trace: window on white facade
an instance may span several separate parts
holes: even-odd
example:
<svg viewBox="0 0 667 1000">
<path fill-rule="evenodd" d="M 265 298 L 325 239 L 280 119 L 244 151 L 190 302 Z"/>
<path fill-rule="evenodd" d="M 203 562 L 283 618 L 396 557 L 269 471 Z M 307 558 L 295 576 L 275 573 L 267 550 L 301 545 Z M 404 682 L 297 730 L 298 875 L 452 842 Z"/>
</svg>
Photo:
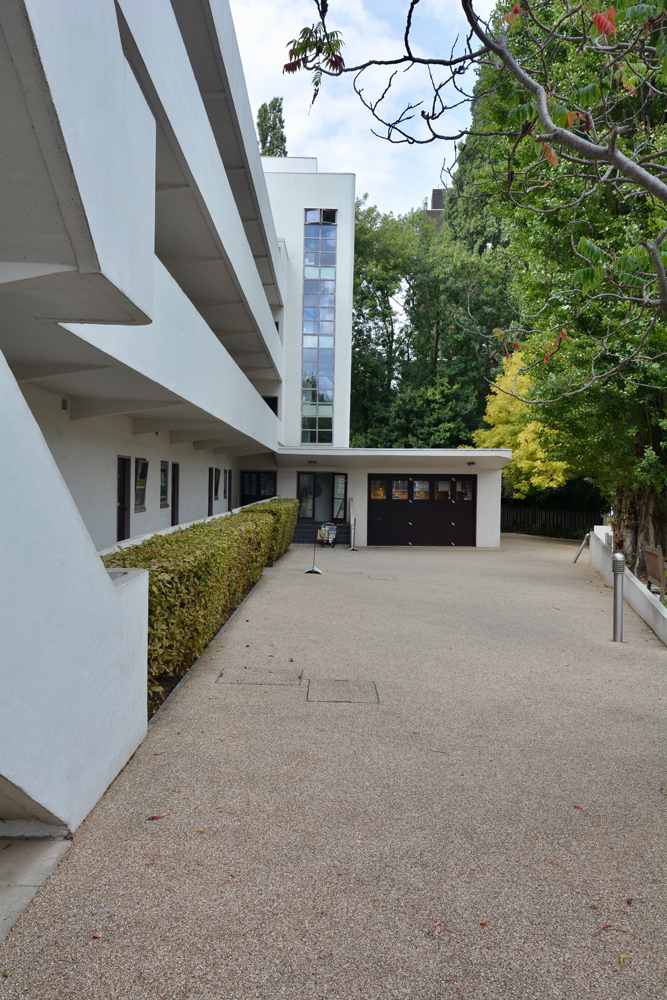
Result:
<svg viewBox="0 0 667 1000">
<path fill-rule="evenodd" d="M 141 458 L 135 458 L 135 493 L 134 508 L 135 512 L 141 512 L 146 510 L 146 493 L 148 466 L 148 460 Z"/>
<path fill-rule="evenodd" d="M 334 362 L 336 270 L 337 212 L 332 209 L 306 209 L 304 232 L 304 279 L 302 345 L 302 443 L 333 444 Z"/>
<path fill-rule="evenodd" d="M 165 508 L 169 506 L 169 498 L 168 494 L 169 484 L 169 461 L 161 461 L 160 466 L 160 507 Z"/>
</svg>

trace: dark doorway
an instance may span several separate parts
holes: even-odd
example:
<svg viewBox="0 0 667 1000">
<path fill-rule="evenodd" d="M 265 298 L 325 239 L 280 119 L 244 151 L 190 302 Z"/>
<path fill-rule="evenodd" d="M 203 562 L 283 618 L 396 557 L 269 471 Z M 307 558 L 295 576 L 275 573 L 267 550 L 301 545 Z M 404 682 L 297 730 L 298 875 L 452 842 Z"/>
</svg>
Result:
<svg viewBox="0 0 667 1000">
<path fill-rule="evenodd" d="M 276 496 L 276 471 L 241 471 L 241 506 L 243 506 Z"/>
<path fill-rule="evenodd" d="M 213 515 L 214 481 L 214 468 L 209 466 L 208 473 L 208 490 L 207 513 L 209 517 Z"/>
<path fill-rule="evenodd" d="M 347 474 L 343 473 L 297 473 L 297 495 L 300 501 L 298 518 L 300 522 L 310 521 L 314 523 L 330 522 L 346 524 Z"/>
<path fill-rule="evenodd" d="M 131 486 L 131 457 L 118 456 L 117 461 L 117 541 L 121 541 L 130 537 L 130 508 Z"/>
<path fill-rule="evenodd" d="M 227 480 L 228 502 L 228 511 L 232 511 L 233 507 L 232 496 L 232 470 L 230 469 L 227 474 Z"/>
<path fill-rule="evenodd" d="M 402 473 L 394 475 L 369 475 L 368 511 L 368 545 L 474 546 L 476 542 L 476 495 L 477 477 L 473 475 L 424 475 L 412 476 Z"/>
<path fill-rule="evenodd" d="M 171 470 L 171 525 L 175 526 L 179 524 L 179 482 L 180 468 L 178 463 L 172 463 Z"/>
</svg>

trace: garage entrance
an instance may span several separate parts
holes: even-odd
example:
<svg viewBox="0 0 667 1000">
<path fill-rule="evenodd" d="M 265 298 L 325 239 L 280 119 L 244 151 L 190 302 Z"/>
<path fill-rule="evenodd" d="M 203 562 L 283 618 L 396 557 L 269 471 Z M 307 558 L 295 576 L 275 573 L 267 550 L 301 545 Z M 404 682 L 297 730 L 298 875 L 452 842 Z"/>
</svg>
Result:
<svg viewBox="0 0 667 1000">
<path fill-rule="evenodd" d="M 387 475 L 370 474 L 368 489 L 368 545 L 421 545 L 474 546 L 476 542 L 476 495 L 477 477 L 473 475 L 462 477 L 431 475 L 409 476 L 405 474 Z"/>
</svg>

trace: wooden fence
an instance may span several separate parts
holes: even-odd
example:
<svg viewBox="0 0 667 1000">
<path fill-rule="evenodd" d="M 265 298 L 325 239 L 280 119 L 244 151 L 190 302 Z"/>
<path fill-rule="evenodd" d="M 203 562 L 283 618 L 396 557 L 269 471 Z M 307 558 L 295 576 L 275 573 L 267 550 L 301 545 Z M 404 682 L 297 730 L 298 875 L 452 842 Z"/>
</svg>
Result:
<svg viewBox="0 0 667 1000">
<path fill-rule="evenodd" d="M 603 524 L 603 515 L 599 512 L 578 512 L 503 505 L 501 509 L 501 530 L 507 532 L 516 532 L 559 537 L 581 537 L 594 526 Z"/>
</svg>

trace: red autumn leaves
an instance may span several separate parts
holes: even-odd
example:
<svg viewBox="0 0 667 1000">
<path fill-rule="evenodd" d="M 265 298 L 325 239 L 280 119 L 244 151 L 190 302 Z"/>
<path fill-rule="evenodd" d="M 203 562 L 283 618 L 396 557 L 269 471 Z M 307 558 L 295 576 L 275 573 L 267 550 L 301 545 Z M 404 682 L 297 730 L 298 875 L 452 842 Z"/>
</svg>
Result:
<svg viewBox="0 0 667 1000">
<path fill-rule="evenodd" d="M 599 34 L 604 34 L 607 38 L 616 33 L 615 16 L 615 10 L 613 4 L 604 12 L 599 12 L 594 15 L 593 22 Z M 520 17 L 525 13 L 519 2 L 515 3 L 510 11 L 504 17 L 504 19 L 510 26 Z"/>
<path fill-rule="evenodd" d="M 553 168 L 557 167 L 559 160 L 558 156 L 554 150 L 546 143 L 542 143 L 542 152 L 545 158 Z"/>
<path fill-rule="evenodd" d="M 594 15 L 593 22 L 599 34 L 604 34 L 607 38 L 616 33 L 615 16 L 615 10 L 613 4 L 604 12 L 599 12 Z M 504 16 L 504 20 L 511 26 L 519 17 L 523 16 L 525 12 L 519 3 L 515 3 L 510 11 Z"/>
<path fill-rule="evenodd" d="M 512 25 L 516 19 L 525 13 L 521 7 L 520 3 L 515 3 L 511 11 L 507 14 L 504 17 L 508 24 Z"/>
<path fill-rule="evenodd" d="M 563 328 L 559 334 L 556 341 L 549 349 L 546 353 L 544 358 L 544 362 L 547 363 L 560 348 L 563 342 L 568 339 L 565 328 Z"/>
<path fill-rule="evenodd" d="M 600 34 L 604 34 L 607 38 L 616 33 L 616 25 L 613 23 L 615 19 L 615 10 L 612 4 L 605 13 L 595 13 L 593 20 L 594 24 Z"/>
</svg>

